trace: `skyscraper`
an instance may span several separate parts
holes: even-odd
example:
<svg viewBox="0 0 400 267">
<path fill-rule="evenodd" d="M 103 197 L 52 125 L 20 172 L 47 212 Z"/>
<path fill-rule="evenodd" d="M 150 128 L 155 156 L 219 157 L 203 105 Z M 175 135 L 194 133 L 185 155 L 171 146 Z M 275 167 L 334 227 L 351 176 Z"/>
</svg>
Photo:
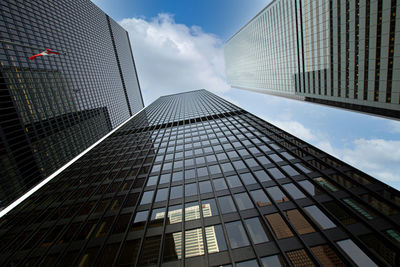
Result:
<svg viewBox="0 0 400 267">
<path fill-rule="evenodd" d="M 274 0 L 226 42 L 225 51 L 226 72 L 229 84 L 233 87 L 336 107 L 397 119 L 400 119 L 400 48 L 400 41 L 398 37 L 400 18 L 399 13 L 400 5 L 399 1 L 367 0 L 363 1 L 357 0 L 352 1 L 330 0 L 315 1 L 309 0 Z"/>
<path fill-rule="evenodd" d="M 127 32 L 89 0 L 84 0 L 71 2 L 66 0 L 54 1 L 35 0 L 37 1 L 5 0 L 0 2 L 0 111 L 1 140 L 0 145 L 0 210 L 8 204 L 73 158 L 131 116 L 143 108 L 143 103 Z M 47 48 L 52 49 L 61 55 L 43 56 L 29 61 L 29 57 L 41 52 Z"/>
<path fill-rule="evenodd" d="M 356 264 L 363 266 L 398 266 L 400 242 L 399 224 L 400 196 L 398 191 L 228 102 L 204 90 L 161 97 L 143 110 L 0 220 L 0 265 L 5 266 L 139 266 L 233 266 L 284 266 L 290 263 L 294 266 L 349 266 Z"/>
</svg>

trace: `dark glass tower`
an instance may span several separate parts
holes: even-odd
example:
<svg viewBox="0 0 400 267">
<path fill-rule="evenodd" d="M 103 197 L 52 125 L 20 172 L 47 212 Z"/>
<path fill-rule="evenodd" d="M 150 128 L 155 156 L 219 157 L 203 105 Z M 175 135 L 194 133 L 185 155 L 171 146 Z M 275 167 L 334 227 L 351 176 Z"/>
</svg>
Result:
<svg viewBox="0 0 400 267">
<path fill-rule="evenodd" d="M 0 210 L 5 206 L 66 163 L 121 123 L 144 107 L 127 32 L 89 0 L 72 1 L 64 0 L 53 1 L 37 0 L 33 1 L 13 0 L 2 0 L 0 4 L 0 166 Z M 47 48 L 58 51 L 61 55 L 43 56 L 29 61 L 29 57 L 45 50 Z"/>
<path fill-rule="evenodd" d="M 363 266 L 399 266 L 400 235 L 399 230 L 399 192 L 249 113 L 204 90 L 198 90 L 159 98 L 12 211 L 0 220 L 0 266 L 233 266 L 319 266 L 348 266 L 356 264 Z"/>
</svg>

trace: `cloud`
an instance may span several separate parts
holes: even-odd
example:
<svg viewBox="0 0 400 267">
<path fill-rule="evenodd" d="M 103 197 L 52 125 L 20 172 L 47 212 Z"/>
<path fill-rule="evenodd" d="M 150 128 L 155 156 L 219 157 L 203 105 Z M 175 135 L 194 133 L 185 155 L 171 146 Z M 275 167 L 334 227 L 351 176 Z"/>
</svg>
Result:
<svg viewBox="0 0 400 267">
<path fill-rule="evenodd" d="M 312 133 L 312 131 L 300 123 L 296 121 L 285 120 L 281 120 L 277 121 L 278 120 L 272 120 L 268 119 L 267 121 L 278 127 L 307 142 L 311 141 L 316 140 L 316 136 Z"/>
<path fill-rule="evenodd" d="M 394 121 L 390 120 L 389 123 L 390 131 L 393 133 L 400 133 L 400 121 Z"/>
<path fill-rule="evenodd" d="M 120 23 L 129 33 L 138 72 L 139 79 L 146 103 L 150 103 L 158 97 L 164 95 L 204 88 L 213 92 L 221 94 L 228 91 L 230 87 L 226 82 L 224 69 L 223 46 L 223 42 L 216 36 L 202 31 L 201 27 L 195 26 L 190 27 L 175 22 L 172 14 L 159 14 L 158 16 L 149 20 L 142 18 L 129 18 L 123 19 Z"/>
</svg>

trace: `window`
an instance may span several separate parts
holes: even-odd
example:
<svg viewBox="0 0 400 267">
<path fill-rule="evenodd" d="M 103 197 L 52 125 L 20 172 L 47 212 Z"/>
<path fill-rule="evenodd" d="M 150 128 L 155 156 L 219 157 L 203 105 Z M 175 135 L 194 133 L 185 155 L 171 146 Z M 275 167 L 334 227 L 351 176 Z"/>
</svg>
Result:
<svg viewBox="0 0 400 267">
<path fill-rule="evenodd" d="M 315 230 L 310 224 L 304 217 L 297 209 L 292 209 L 294 210 L 288 210 L 284 211 L 287 217 L 290 222 L 300 235 L 315 232 Z"/>
<path fill-rule="evenodd" d="M 247 193 L 245 192 L 243 193 L 235 194 L 234 197 L 237 205 L 239 209 L 240 210 L 244 210 L 254 208 L 254 206 L 249 197 Z"/>
<path fill-rule="evenodd" d="M 286 166 L 282 166 L 282 169 L 291 176 L 295 176 L 300 174 L 293 168 L 289 165 L 284 165 Z"/>
<path fill-rule="evenodd" d="M 189 184 L 185 184 L 185 195 L 186 197 L 190 196 L 197 195 L 197 187 L 196 183 L 193 183 Z"/>
<path fill-rule="evenodd" d="M 199 182 L 200 195 L 201 194 L 212 192 L 211 182 L 209 181 L 202 181 L 204 182 Z"/>
<path fill-rule="evenodd" d="M 317 206 L 313 205 L 311 206 L 305 207 L 304 209 L 314 220 L 321 228 L 322 229 L 327 229 L 336 227 L 336 225 L 320 210 Z"/>
<path fill-rule="evenodd" d="M 286 253 L 287 255 L 294 267 L 306 266 L 310 267 L 315 265 L 311 259 L 309 257 L 304 249 L 299 250 L 291 251 Z"/>
<path fill-rule="evenodd" d="M 227 250 L 227 246 L 226 244 L 224 235 L 223 230 L 221 225 L 212 225 L 214 226 L 205 227 L 205 229 L 206 239 L 208 252 L 209 254 Z"/>
<path fill-rule="evenodd" d="M 204 254 L 204 249 L 203 238 L 202 229 L 200 228 L 199 228 L 191 230 L 185 231 L 185 258 L 187 258 Z"/>
<path fill-rule="evenodd" d="M 218 215 L 218 211 L 215 200 L 213 199 L 209 199 L 205 200 L 201 200 L 202 206 L 203 217 L 206 217 Z"/>
<path fill-rule="evenodd" d="M 183 180 L 183 172 L 181 171 L 177 171 L 179 172 L 173 172 L 172 175 L 172 182 L 180 181 Z"/>
<path fill-rule="evenodd" d="M 153 194 L 154 196 L 154 191 L 145 191 L 143 195 L 140 204 L 141 205 L 147 204 L 152 202 Z"/>
<path fill-rule="evenodd" d="M 245 185 L 255 184 L 257 183 L 252 174 L 250 173 L 243 173 L 245 174 L 240 174 L 240 177 L 242 181 L 243 181 Z"/>
<path fill-rule="evenodd" d="M 311 182 L 307 180 L 304 180 L 299 182 L 300 186 L 302 186 L 309 194 L 313 196 L 318 195 L 325 192 L 321 192 L 321 190 L 317 190 L 319 189 L 311 183 Z"/>
<path fill-rule="evenodd" d="M 262 258 L 261 257 L 262 267 L 279 267 L 286 266 L 286 265 L 283 261 L 280 256 L 276 255 L 272 255 L 274 256 L 270 256 Z"/>
<path fill-rule="evenodd" d="M 155 202 L 161 201 L 165 201 L 168 197 L 168 188 L 161 188 L 163 189 L 158 189 L 157 192 Z"/>
<path fill-rule="evenodd" d="M 267 196 L 262 189 L 258 189 L 258 190 L 251 191 L 250 193 L 254 201 L 258 207 L 261 207 L 271 205 L 271 201 L 270 200 Z"/>
<path fill-rule="evenodd" d="M 150 222 L 150 227 L 153 227 L 162 226 L 163 224 L 166 209 L 164 208 L 157 208 L 159 209 L 154 209 L 152 212 Z"/>
<path fill-rule="evenodd" d="M 182 209 L 182 205 L 173 205 L 175 206 L 170 206 L 168 209 L 168 217 L 167 224 L 172 224 L 182 222 L 182 215 L 183 211 Z"/>
<path fill-rule="evenodd" d="M 134 230 L 143 229 L 145 224 L 147 220 L 147 215 L 148 217 L 149 211 L 147 210 L 145 211 L 141 211 L 137 212 L 135 218 L 133 222 L 132 229 L 130 230 Z"/>
<path fill-rule="evenodd" d="M 185 206 L 185 221 L 193 220 L 198 219 L 200 219 L 200 208 L 198 202 L 197 201 L 195 202 L 186 203 Z"/>
<path fill-rule="evenodd" d="M 255 217 L 255 218 L 246 219 L 245 222 L 245 224 L 248 230 L 248 232 L 254 244 L 265 243 L 263 242 L 268 242 L 269 240 L 266 234 L 267 230 L 265 229 L 264 225 L 261 224 L 259 218 Z"/>
<path fill-rule="evenodd" d="M 334 201 L 330 201 L 328 202 L 323 202 L 322 205 L 342 223 L 346 225 L 352 224 L 357 222 L 357 220 L 345 210 L 335 202 Z"/>
<path fill-rule="evenodd" d="M 219 191 L 220 190 L 224 190 L 228 188 L 225 182 L 224 178 L 220 178 L 218 179 L 213 179 L 213 183 L 214 183 L 215 190 Z"/>
<path fill-rule="evenodd" d="M 257 177 L 260 182 L 265 182 L 271 180 L 271 179 L 268 174 L 264 171 L 258 171 L 254 172 L 255 176 Z"/>
<path fill-rule="evenodd" d="M 229 176 L 226 178 L 229 186 L 231 188 L 239 187 L 243 186 L 239 179 L 237 175 L 232 175 L 234 176 Z"/>
<path fill-rule="evenodd" d="M 325 244 L 325 245 L 316 246 L 311 248 L 312 253 L 317 257 L 320 263 L 324 266 L 340 266 L 344 267 L 346 266 L 331 247 L 330 246 Z"/>
<path fill-rule="evenodd" d="M 294 235 L 288 226 L 279 213 L 273 213 L 271 214 L 265 216 L 265 217 L 270 225 L 277 239 L 281 239 L 290 237 L 294 236 Z"/>
<path fill-rule="evenodd" d="M 329 181 L 326 179 L 322 177 L 320 177 L 312 179 L 316 182 L 322 187 L 328 190 L 329 191 L 333 192 L 338 191 L 338 188 Z"/>
<path fill-rule="evenodd" d="M 283 185 L 284 189 L 288 192 L 293 199 L 299 199 L 307 197 L 293 184 L 291 183 L 288 184 L 285 184 Z"/>
<path fill-rule="evenodd" d="M 336 242 L 338 246 L 342 249 L 344 253 L 348 255 L 358 266 L 372 267 L 376 267 L 379 266 L 375 264 L 358 246 L 350 239 L 340 241 Z"/>
<path fill-rule="evenodd" d="M 268 193 L 271 197 L 276 203 L 280 203 L 282 202 L 289 201 L 289 200 L 286 196 L 279 188 L 280 187 L 275 186 L 274 187 L 270 187 L 266 189 Z"/>
<path fill-rule="evenodd" d="M 231 196 L 223 196 L 218 198 L 218 201 L 222 214 L 224 214 L 232 212 L 236 212 L 236 209 Z"/>
<path fill-rule="evenodd" d="M 176 233 L 165 234 L 164 249 L 163 258 L 163 262 L 166 262 L 178 260 L 182 258 L 182 232 L 174 232 Z"/>
<path fill-rule="evenodd" d="M 236 265 L 238 267 L 259 267 L 259 265 L 257 261 L 258 260 L 252 259 L 254 260 L 249 260 L 241 262 L 237 262 Z"/>
<path fill-rule="evenodd" d="M 158 176 L 150 176 L 148 180 L 146 186 L 149 186 L 156 185 L 158 181 Z"/>
<path fill-rule="evenodd" d="M 168 173 L 166 174 L 162 174 L 160 177 L 160 184 L 169 183 L 170 181 L 170 175 L 172 174 Z"/>
<path fill-rule="evenodd" d="M 279 169 L 275 168 L 270 168 L 269 170 L 268 168 L 269 173 L 276 179 L 280 179 L 285 178 L 285 176 Z"/>
<path fill-rule="evenodd" d="M 154 257 L 154 255 L 158 255 L 159 253 L 161 241 L 161 234 L 160 236 L 146 237 L 144 240 L 142 255 L 139 264 L 139 266 L 144 266 L 149 265 L 156 264 L 158 260 L 158 257 Z"/>
<path fill-rule="evenodd" d="M 233 249 L 245 246 L 247 246 L 250 244 L 242 224 L 239 220 L 234 222 L 228 223 L 225 224 L 228 237 L 230 244 Z"/>
<path fill-rule="evenodd" d="M 179 185 L 181 186 L 175 186 L 171 187 L 170 199 L 174 199 L 181 198 L 183 194 L 183 186 Z"/>
<path fill-rule="evenodd" d="M 136 262 L 137 256 L 140 246 L 140 239 L 135 239 L 137 240 L 131 240 L 126 242 L 126 243 L 123 247 L 119 260 L 119 265 L 124 266 L 132 266 L 137 263 Z"/>
</svg>

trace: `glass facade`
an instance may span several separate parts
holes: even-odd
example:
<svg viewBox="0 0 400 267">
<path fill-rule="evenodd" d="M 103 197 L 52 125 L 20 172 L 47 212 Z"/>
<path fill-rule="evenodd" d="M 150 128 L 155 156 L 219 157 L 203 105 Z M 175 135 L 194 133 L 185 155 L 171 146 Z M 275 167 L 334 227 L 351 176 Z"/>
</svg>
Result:
<svg viewBox="0 0 400 267">
<path fill-rule="evenodd" d="M 200 90 L 159 98 L 0 220 L 0 266 L 113 266 L 253 266 L 349 266 L 356 265 L 399 266 L 399 204 L 391 200 L 399 197 L 399 192 L 363 173 L 205 90 Z M 365 212 L 375 214 L 371 218 L 365 216 Z M 328 181 L 335 189 L 325 186 Z"/>
<path fill-rule="evenodd" d="M 226 71 L 228 82 L 233 87 L 343 108 L 398 119 L 400 118 L 400 56 L 398 47 L 400 47 L 399 28 L 400 19 L 399 15 L 400 3 L 395 0 L 364 0 L 323 0 L 319 1 L 307 0 L 274 0 L 226 42 L 225 53 Z"/>
<path fill-rule="evenodd" d="M 127 32 L 89 0 L 74 2 L 63 0 L 54 2 L 42 1 L 5 0 L 0 2 L 0 98 L 1 110 L 0 121 L 1 153 L 0 210 L 20 196 L 134 114 L 143 108 L 143 103 Z M 43 56 L 29 61 L 29 57 L 41 52 L 47 48 L 58 51 L 61 55 Z"/>
</svg>

